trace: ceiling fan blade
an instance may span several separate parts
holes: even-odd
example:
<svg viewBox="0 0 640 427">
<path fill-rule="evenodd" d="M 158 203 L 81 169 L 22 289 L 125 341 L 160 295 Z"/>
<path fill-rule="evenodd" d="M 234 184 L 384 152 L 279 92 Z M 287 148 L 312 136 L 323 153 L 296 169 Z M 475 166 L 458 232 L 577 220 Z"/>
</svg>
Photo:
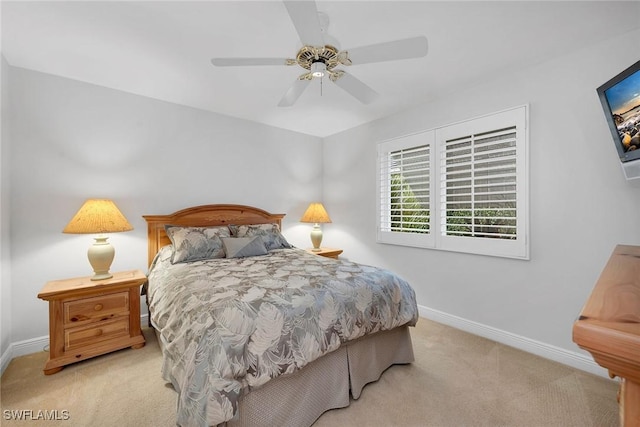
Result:
<svg viewBox="0 0 640 427">
<path fill-rule="evenodd" d="M 289 89 L 287 91 L 280 101 L 278 105 L 280 107 L 287 107 L 293 105 L 302 94 L 308 86 L 311 80 L 307 79 L 296 79 Z"/>
<path fill-rule="evenodd" d="M 334 81 L 334 83 L 364 104 L 368 104 L 375 100 L 379 94 L 360 80 L 348 73 L 344 72 L 341 76 Z"/>
<path fill-rule="evenodd" d="M 426 56 L 428 49 L 428 42 L 426 37 L 421 36 L 365 46 L 348 50 L 348 57 L 351 61 L 353 65 L 357 65 L 369 63 L 415 58 Z"/>
<path fill-rule="evenodd" d="M 296 0 L 298 1 L 285 0 L 284 4 L 288 12 L 303 45 L 316 46 L 324 46 L 324 43 L 320 26 L 316 4 L 314 0 Z"/>
<path fill-rule="evenodd" d="M 214 66 L 224 67 L 225 66 L 241 66 L 282 65 L 290 65 L 290 60 L 287 58 L 213 58 L 211 61 Z"/>
</svg>

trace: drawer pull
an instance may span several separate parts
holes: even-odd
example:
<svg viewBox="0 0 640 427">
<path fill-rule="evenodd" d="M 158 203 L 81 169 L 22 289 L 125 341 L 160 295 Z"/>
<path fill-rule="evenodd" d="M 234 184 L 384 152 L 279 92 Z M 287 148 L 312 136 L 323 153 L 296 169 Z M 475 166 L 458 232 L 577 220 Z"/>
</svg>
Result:
<svg viewBox="0 0 640 427">
<path fill-rule="evenodd" d="M 99 303 L 94 306 L 94 310 L 97 311 L 98 311 L 102 310 L 103 306 L 103 305 Z"/>
<path fill-rule="evenodd" d="M 74 322 L 78 321 L 78 318 L 76 317 L 74 317 L 70 319 L 73 323 Z"/>
<path fill-rule="evenodd" d="M 97 336 L 101 336 L 103 334 L 103 330 L 101 329 L 97 329 L 95 334 L 96 338 Z"/>
</svg>

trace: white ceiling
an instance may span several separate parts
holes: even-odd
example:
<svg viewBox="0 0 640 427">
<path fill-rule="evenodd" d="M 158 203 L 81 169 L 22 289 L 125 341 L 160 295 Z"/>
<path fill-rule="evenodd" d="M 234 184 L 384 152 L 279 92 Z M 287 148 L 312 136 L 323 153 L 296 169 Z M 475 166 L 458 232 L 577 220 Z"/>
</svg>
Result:
<svg viewBox="0 0 640 427">
<path fill-rule="evenodd" d="M 373 104 L 363 105 L 326 79 L 321 89 L 318 81 L 314 81 L 293 107 L 277 108 L 280 98 L 303 70 L 299 67 L 273 66 L 218 68 L 211 65 L 211 57 L 294 57 L 301 44 L 284 6 L 280 1 L 266 1 L 116 2 L 77 1 L 61 2 L 2 1 L 2 52 L 10 65 L 70 78 L 153 98 L 246 119 L 322 137 L 383 117 L 480 82 L 494 75 L 515 71 L 640 27 L 640 2 L 586 1 L 441 2 L 431 1 L 317 1 L 318 8 L 330 17 L 329 33 L 339 41 L 343 49 L 422 35 L 429 39 L 429 54 L 423 58 L 349 67 L 349 72 L 377 91 L 381 96 Z"/>
</svg>

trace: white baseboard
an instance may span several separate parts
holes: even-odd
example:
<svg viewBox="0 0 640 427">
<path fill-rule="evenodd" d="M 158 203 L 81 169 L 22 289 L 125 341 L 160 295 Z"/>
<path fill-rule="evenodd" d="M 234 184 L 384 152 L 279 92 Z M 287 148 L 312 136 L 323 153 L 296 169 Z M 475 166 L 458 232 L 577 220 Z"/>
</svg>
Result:
<svg viewBox="0 0 640 427">
<path fill-rule="evenodd" d="M 518 349 L 584 371 L 607 378 L 609 378 L 607 371 L 596 363 L 593 359 L 587 356 L 528 338 L 465 319 L 443 312 L 423 306 L 418 306 L 420 316 L 436 322 L 450 326 Z"/>
<path fill-rule="evenodd" d="M 12 347 L 10 344 L 9 346 L 1 356 L 0 354 L 0 377 L 5 370 L 9 363 L 12 359 Z"/>
<path fill-rule="evenodd" d="M 2 356 L 2 359 L 0 363 L 0 375 L 2 374 L 13 358 L 17 357 L 42 351 L 45 351 L 49 343 L 49 337 L 47 336 L 40 337 L 22 341 L 11 343 L 9 347 Z"/>
<path fill-rule="evenodd" d="M 0 375 L 2 375 L 12 359 L 17 357 L 42 351 L 48 351 L 49 339 L 49 335 L 22 341 L 11 343 L 8 348 L 0 357 Z M 146 313 L 140 316 L 142 327 L 147 325 L 148 314 Z"/>
</svg>

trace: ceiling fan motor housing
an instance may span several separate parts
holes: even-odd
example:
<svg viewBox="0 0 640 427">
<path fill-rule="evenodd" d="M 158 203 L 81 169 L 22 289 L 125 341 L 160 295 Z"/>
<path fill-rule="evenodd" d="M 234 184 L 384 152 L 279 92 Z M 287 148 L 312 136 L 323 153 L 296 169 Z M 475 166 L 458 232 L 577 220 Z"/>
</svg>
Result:
<svg viewBox="0 0 640 427">
<path fill-rule="evenodd" d="M 322 62 L 326 67 L 326 69 L 330 71 L 340 64 L 338 53 L 338 50 L 334 47 L 330 45 L 326 45 L 322 47 L 304 46 L 297 52 L 296 61 L 298 65 L 308 70 L 312 70 L 313 63 Z"/>
</svg>

